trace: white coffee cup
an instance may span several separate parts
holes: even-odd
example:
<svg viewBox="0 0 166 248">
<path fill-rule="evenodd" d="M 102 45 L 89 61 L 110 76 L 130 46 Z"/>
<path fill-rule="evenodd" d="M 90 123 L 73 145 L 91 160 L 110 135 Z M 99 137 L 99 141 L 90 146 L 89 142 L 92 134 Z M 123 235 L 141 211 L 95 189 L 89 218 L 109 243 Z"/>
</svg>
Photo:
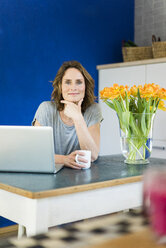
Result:
<svg viewBox="0 0 166 248">
<path fill-rule="evenodd" d="M 87 167 L 85 167 L 81 169 L 86 169 L 90 168 L 91 164 L 91 151 L 87 150 L 79 150 L 85 154 L 83 155 L 76 154 L 75 159 L 75 160 L 78 164 L 86 166 Z M 79 161 L 79 156 L 81 159 L 81 157 L 87 160 L 89 162 L 86 163 Z"/>
</svg>

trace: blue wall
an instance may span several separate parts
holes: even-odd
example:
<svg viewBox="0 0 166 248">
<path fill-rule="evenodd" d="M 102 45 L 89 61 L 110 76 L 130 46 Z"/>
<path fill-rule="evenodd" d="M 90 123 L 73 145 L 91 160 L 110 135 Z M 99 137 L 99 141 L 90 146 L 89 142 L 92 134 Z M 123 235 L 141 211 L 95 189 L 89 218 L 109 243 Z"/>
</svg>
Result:
<svg viewBox="0 0 166 248">
<path fill-rule="evenodd" d="M 122 39 L 133 39 L 134 33 L 134 0 L 42 0 L 0 0 L 0 125 L 30 125 L 34 114 L 41 101 L 45 100 L 49 100 L 52 90 L 52 85 L 48 82 L 54 79 L 56 73 L 63 61 L 72 59 L 80 61 L 94 78 L 96 82 L 95 91 L 96 96 L 98 92 L 97 81 L 97 74 L 96 65 L 122 61 L 121 48 L 121 43 Z"/>
<path fill-rule="evenodd" d="M 50 81 L 54 79 L 56 73 L 63 61 L 70 60 L 77 60 L 81 62 L 89 72 L 95 80 L 95 91 L 96 97 L 98 92 L 97 81 L 97 75 L 96 65 L 122 61 L 121 48 L 121 42 L 124 38 L 133 40 L 134 34 L 134 0 L 36 0 L 0 0 L 0 125 L 30 125 L 34 114 L 38 106 L 42 101 L 50 99 L 52 88 Z M 0 218 L 0 226 L 7 225 L 10 223 Z"/>
</svg>

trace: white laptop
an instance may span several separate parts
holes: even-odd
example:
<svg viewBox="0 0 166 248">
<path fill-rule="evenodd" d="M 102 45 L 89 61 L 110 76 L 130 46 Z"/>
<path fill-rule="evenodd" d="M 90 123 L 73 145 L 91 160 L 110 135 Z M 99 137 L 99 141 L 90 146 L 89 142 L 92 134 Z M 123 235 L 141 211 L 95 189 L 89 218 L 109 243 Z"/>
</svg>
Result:
<svg viewBox="0 0 166 248">
<path fill-rule="evenodd" d="M 56 173 L 64 166 L 61 164 L 55 164 L 54 155 L 53 130 L 51 127 L 27 126 L 0 126 L 0 171 L 17 172 L 43 173 Z"/>
</svg>

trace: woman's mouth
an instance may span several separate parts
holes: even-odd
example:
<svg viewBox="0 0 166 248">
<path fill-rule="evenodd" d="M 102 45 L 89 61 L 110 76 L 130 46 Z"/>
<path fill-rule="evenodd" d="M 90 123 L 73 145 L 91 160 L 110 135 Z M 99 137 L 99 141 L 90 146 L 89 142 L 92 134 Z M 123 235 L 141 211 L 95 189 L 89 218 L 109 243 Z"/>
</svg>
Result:
<svg viewBox="0 0 166 248">
<path fill-rule="evenodd" d="M 78 93 L 68 93 L 68 95 L 72 96 L 76 96 L 80 94 Z"/>
</svg>

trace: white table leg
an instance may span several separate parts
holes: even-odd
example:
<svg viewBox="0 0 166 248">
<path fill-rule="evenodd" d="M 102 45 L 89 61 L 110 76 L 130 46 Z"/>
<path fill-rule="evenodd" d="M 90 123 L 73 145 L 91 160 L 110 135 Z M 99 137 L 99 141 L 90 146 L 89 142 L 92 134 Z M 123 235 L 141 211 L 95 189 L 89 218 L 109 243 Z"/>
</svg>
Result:
<svg viewBox="0 0 166 248">
<path fill-rule="evenodd" d="M 0 189 L 0 210 L 1 216 L 2 216 L 15 222 L 19 224 L 20 225 L 18 233 L 18 237 L 22 237 L 24 233 L 23 226 L 27 229 L 26 230 L 27 236 L 30 236 L 45 232 L 47 232 L 49 224 L 48 220 L 49 210 L 48 205 L 48 200 L 47 198 L 37 199 L 33 199 L 29 198 L 13 193 L 3 190 Z"/>
<path fill-rule="evenodd" d="M 130 211 L 128 210 L 130 209 L 126 209 L 122 211 L 125 213 Z"/>
<path fill-rule="evenodd" d="M 34 226 L 30 226 L 32 225 L 26 227 L 26 233 L 27 237 L 33 236 L 39 234 L 43 233 L 47 233 L 48 231 L 48 227 L 43 225 L 44 226 L 40 226 L 40 230 L 38 227 Z"/>
<path fill-rule="evenodd" d="M 23 236 L 25 232 L 25 227 L 24 226 L 19 224 L 18 227 L 18 237 L 17 235 L 18 239 L 22 237 L 23 237 Z"/>
<path fill-rule="evenodd" d="M 28 214 L 28 220 L 25 227 L 26 227 L 26 234 L 28 237 L 31 236 L 39 234 L 48 232 L 48 222 L 49 210 L 48 203 L 47 199 L 40 199 L 38 200 L 34 200 L 29 203 L 27 214 Z"/>
</svg>

